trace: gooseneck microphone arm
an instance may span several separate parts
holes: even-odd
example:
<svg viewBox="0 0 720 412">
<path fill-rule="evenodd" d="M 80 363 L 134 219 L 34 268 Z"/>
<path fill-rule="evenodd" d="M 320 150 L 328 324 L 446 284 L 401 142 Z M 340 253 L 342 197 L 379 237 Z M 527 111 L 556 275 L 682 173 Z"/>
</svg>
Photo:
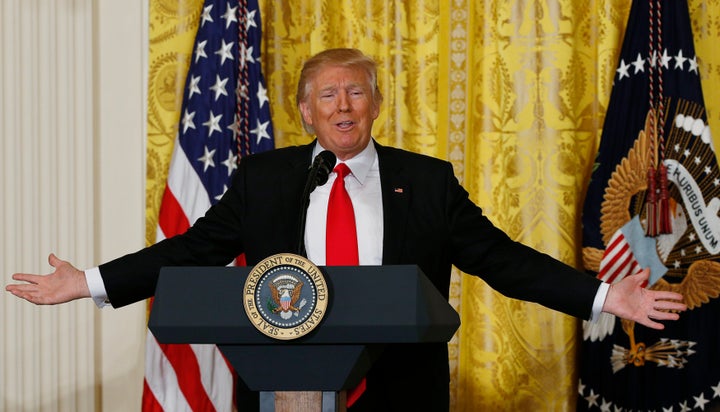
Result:
<svg viewBox="0 0 720 412">
<path fill-rule="evenodd" d="M 307 210 L 309 205 L 310 195 L 317 186 L 322 186 L 327 182 L 330 173 L 334 168 L 336 161 L 336 157 L 331 151 L 325 150 L 317 155 L 312 163 L 303 193 L 300 211 L 300 222 L 298 234 L 298 244 L 297 253 L 302 256 L 307 257 L 304 240 L 307 215 Z"/>
</svg>

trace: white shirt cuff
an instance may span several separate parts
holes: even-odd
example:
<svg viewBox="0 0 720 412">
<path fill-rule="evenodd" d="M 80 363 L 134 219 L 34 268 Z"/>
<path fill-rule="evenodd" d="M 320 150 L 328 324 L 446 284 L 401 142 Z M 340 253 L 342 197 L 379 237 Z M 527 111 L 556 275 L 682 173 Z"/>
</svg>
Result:
<svg viewBox="0 0 720 412">
<path fill-rule="evenodd" d="M 598 320 L 602 311 L 607 295 L 609 290 L 610 284 L 604 282 L 600 284 L 600 285 L 596 293 L 592 308 L 591 316 L 589 320 L 590 322 L 594 322 Z"/>
<path fill-rule="evenodd" d="M 111 304 L 108 298 L 98 266 L 84 271 L 91 298 L 100 309 Z"/>
</svg>

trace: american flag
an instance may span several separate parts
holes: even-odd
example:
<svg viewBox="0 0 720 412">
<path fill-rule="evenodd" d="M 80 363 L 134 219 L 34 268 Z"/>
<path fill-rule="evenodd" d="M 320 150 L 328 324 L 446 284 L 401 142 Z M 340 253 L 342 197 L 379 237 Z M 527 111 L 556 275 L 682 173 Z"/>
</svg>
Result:
<svg viewBox="0 0 720 412">
<path fill-rule="evenodd" d="M 206 0 L 203 6 L 185 87 L 178 132 L 159 215 L 157 241 L 185 232 L 226 191 L 240 157 L 274 148 L 273 130 L 270 116 L 269 103 L 260 64 L 261 22 L 257 0 L 226 1 Z M 142 411 L 233 411 L 234 373 L 215 345 L 159 344 L 148 330 L 146 345 L 146 365 Z"/>
</svg>

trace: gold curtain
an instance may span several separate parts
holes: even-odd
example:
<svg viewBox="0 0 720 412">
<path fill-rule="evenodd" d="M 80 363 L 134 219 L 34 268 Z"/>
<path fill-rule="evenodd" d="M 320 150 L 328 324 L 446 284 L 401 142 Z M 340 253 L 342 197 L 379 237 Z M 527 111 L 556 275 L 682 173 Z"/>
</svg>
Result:
<svg viewBox="0 0 720 412">
<path fill-rule="evenodd" d="M 294 103 L 297 75 L 305 58 L 328 47 L 358 47 L 379 61 L 379 83 L 385 97 L 384 107 L 373 131 L 380 142 L 452 161 L 459 179 L 492 221 L 514 238 L 579 268 L 580 218 L 583 198 L 599 139 L 630 2 L 625 0 L 592 1 L 554 0 L 516 1 L 434 0 L 391 2 L 380 0 L 311 0 L 289 1 L 260 0 L 263 23 L 263 67 L 268 85 L 277 147 L 304 144 L 312 138 L 303 133 Z M 454 273 L 450 301 L 461 313 L 462 327 L 450 345 L 452 411 L 501 410 L 575 410 L 577 321 L 539 306 L 501 297 L 477 278 Z M 202 0 L 151 0 L 148 123 L 147 240 L 151 244 L 155 236 L 156 218 L 177 127 L 182 90 Z M 720 58 L 712 47 L 720 41 L 720 1 L 690 0 L 690 11 L 710 123 L 716 131 L 720 125 Z"/>
</svg>

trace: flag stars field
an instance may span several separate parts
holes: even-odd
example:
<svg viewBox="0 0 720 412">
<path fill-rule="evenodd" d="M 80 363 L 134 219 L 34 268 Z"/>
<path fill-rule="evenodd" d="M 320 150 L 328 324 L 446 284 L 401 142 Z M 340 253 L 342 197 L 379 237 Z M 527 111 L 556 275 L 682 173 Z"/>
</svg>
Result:
<svg viewBox="0 0 720 412">
<path fill-rule="evenodd" d="M 261 83 L 258 88 L 257 97 L 259 105 L 260 108 L 264 107 L 265 103 L 269 102 L 269 97 L 268 99 L 267 91 L 263 86 Z"/>
<path fill-rule="evenodd" d="M 219 55 L 221 59 L 220 65 L 224 65 L 227 60 L 234 60 L 232 52 L 232 49 L 235 43 L 234 42 L 226 43 L 223 38 L 221 47 L 214 53 Z"/>
<path fill-rule="evenodd" d="M 630 68 L 630 65 L 626 64 L 624 60 L 621 60 L 619 66 L 616 70 L 619 76 L 617 80 L 621 80 L 625 77 L 630 77 L 628 69 Z"/>
<path fill-rule="evenodd" d="M 208 127 L 208 138 L 212 137 L 212 135 L 215 131 L 222 132 L 219 123 L 222 118 L 222 114 L 215 115 L 211 109 L 209 119 L 201 125 Z"/>
<path fill-rule="evenodd" d="M 195 115 L 195 112 L 189 113 L 188 114 L 187 109 L 184 113 L 183 117 L 181 122 L 183 126 L 183 134 L 185 134 L 186 133 L 188 129 L 195 129 L 195 125 L 194 124 L 193 119 Z"/>
<path fill-rule="evenodd" d="M 682 51 L 681 48 L 678 52 L 678 54 L 675 58 L 676 63 L 675 64 L 674 68 L 677 69 L 684 70 L 684 64 L 687 59 L 688 58 L 683 57 Z"/>
<path fill-rule="evenodd" d="M 188 98 L 192 98 L 194 94 L 202 95 L 201 91 L 199 87 L 199 83 L 201 79 L 201 76 L 192 76 L 190 81 L 189 88 L 189 93 Z"/>
<path fill-rule="evenodd" d="M 253 48 L 252 46 L 246 49 L 243 46 L 241 54 L 240 52 L 241 58 L 241 68 L 244 68 L 248 62 L 253 63 L 255 63 L 255 60 L 253 56 Z"/>
<path fill-rule="evenodd" d="M 245 28 L 246 30 L 250 30 L 252 28 L 258 28 L 255 19 L 257 11 L 258 10 L 248 10 L 248 12 L 246 15 L 245 22 L 246 26 Z"/>
<path fill-rule="evenodd" d="M 657 67 L 656 65 L 658 60 L 654 51 L 652 56 L 645 58 L 639 53 L 634 61 L 627 63 L 622 58 L 616 70 L 618 76 L 617 80 L 621 80 L 624 78 L 630 78 L 631 74 L 630 68 L 634 68 L 631 75 L 636 75 L 640 73 L 645 73 L 645 63 L 647 62 L 650 67 Z M 672 56 L 668 55 L 668 50 L 664 48 L 660 61 L 660 66 L 665 69 L 670 69 L 670 63 L 673 59 L 675 62 L 671 69 L 685 71 L 685 62 L 688 62 L 687 72 L 694 72 L 697 76 L 698 72 L 698 65 L 696 55 L 691 58 L 683 56 L 683 49 L 679 49 L 676 55 Z"/>
<path fill-rule="evenodd" d="M 662 67 L 667 68 L 669 67 L 669 64 L 672 58 L 672 57 L 667 54 L 667 49 L 665 49 L 661 58 L 661 63 Z"/>
<path fill-rule="evenodd" d="M 719 383 L 715 386 L 710 387 L 713 391 L 713 398 L 720 398 L 720 382 L 717 382 Z"/>
<path fill-rule="evenodd" d="M 592 390 L 585 397 L 584 390 L 584 385 L 579 385 L 579 394 L 584 397 L 588 404 L 588 407 L 597 407 L 602 412 L 612 412 L 629 411 L 600 396 Z M 693 396 L 694 403 L 693 407 L 689 406 L 688 401 L 679 402 L 676 406 L 674 405 L 662 407 L 662 411 L 665 412 L 683 411 L 688 412 L 695 410 L 705 411 L 707 405 L 712 400 L 704 398 L 706 393 L 702 392 L 697 396 Z M 720 383 L 717 386 L 712 386 L 713 393 L 711 398 L 720 398 Z"/>
<path fill-rule="evenodd" d="M 204 6 L 201 20 L 200 27 L 202 28 L 206 22 L 214 22 L 213 18 L 212 18 L 211 14 L 210 14 L 213 8 L 213 5 L 209 5 L 205 7 Z"/>
<path fill-rule="evenodd" d="M 237 169 L 237 157 L 233 152 L 232 150 L 228 150 L 228 158 L 221 163 L 228 169 L 228 177 L 232 175 L 233 171 Z"/>
<path fill-rule="evenodd" d="M 228 124 L 227 129 L 231 131 L 233 140 L 237 139 L 237 136 L 241 133 L 239 124 L 238 115 L 236 114 L 235 113 L 233 122 L 229 125 Z"/>
<path fill-rule="evenodd" d="M 635 61 L 631 63 L 634 67 L 635 68 L 634 73 L 634 74 L 638 74 L 640 72 L 644 72 L 644 67 L 645 61 L 642 57 L 640 53 L 639 52 Z"/>
<path fill-rule="evenodd" d="M 260 144 L 261 140 L 264 139 L 270 139 L 271 137 L 268 132 L 268 130 L 269 122 L 263 122 L 262 124 L 260 120 L 257 120 L 257 125 L 255 129 L 251 130 L 251 133 L 257 135 L 257 144 Z"/>
<path fill-rule="evenodd" d="M 695 397 L 693 397 L 695 401 L 695 403 L 694 408 L 698 408 L 701 410 L 705 410 L 705 408 L 706 404 L 710 401 L 704 398 L 704 393 L 700 393 L 700 395 Z"/>
<path fill-rule="evenodd" d="M 236 12 L 238 8 L 237 6 L 232 8 L 230 7 L 230 3 L 227 3 L 226 12 L 221 16 L 226 22 L 225 29 L 229 28 L 232 23 L 237 23 L 237 19 Z"/>
<path fill-rule="evenodd" d="M 198 43 L 197 44 L 195 52 L 195 63 L 197 63 L 200 58 L 206 58 L 208 57 L 204 50 L 207 43 L 207 39 Z"/>
<path fill-rule="evenodd" d="M 216 81 L 214 85 L 210 87 L 210 91 L 211 90 L 216 93 L 215 94 L 215 100 L 217 100 L 221 95 L 228 96 L 228 94 L 225 88 L 226 83 L 227 84 L 228 80 L 227 78 L 223 79 L 221 79 L 219 75 L 216 75 Z"/>
</svg>

